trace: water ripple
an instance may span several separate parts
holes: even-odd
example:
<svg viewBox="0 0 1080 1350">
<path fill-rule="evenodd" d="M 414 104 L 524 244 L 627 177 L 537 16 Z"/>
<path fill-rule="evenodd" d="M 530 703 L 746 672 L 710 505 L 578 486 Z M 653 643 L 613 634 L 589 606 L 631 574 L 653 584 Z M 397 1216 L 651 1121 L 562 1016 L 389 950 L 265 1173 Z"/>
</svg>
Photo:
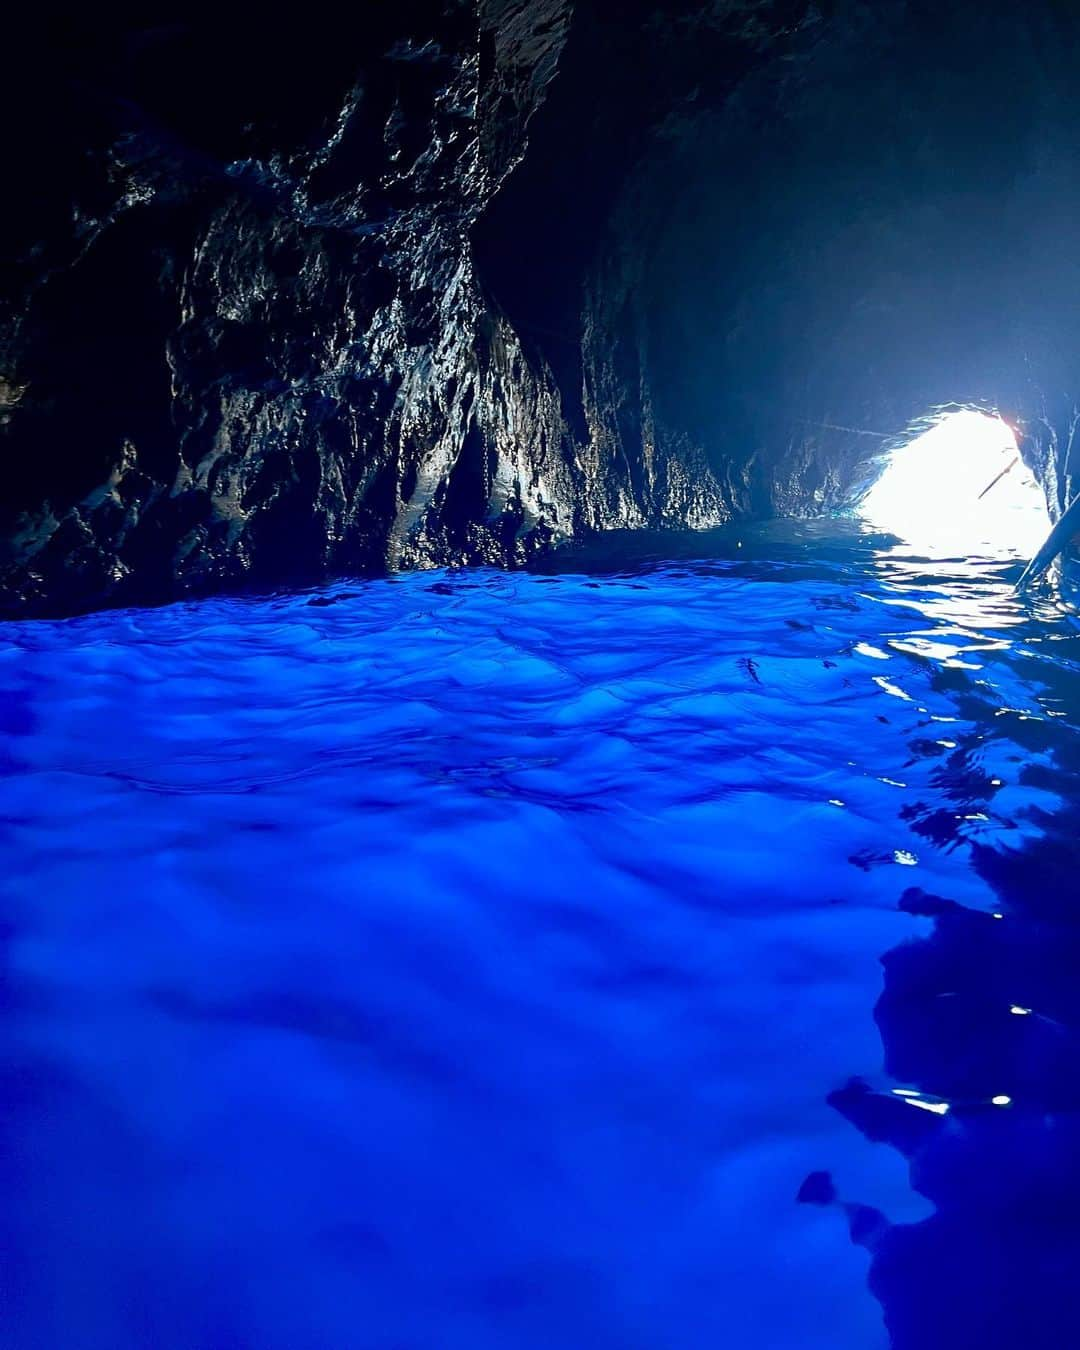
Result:
<svg viewBox="0 0 1080 1350">
<path fill-rule="evenodd" d="M 975 1184 L 942 1189 L 935 1170 L 990 1146 L 978 1122 L 943 1146 L 965 1110 L 1029 1121 L 1061 1108 L 1080 1012 L 1064 985 L 1080 972 L 1037 935 L 1062 921 L 1076 863 L 1080 639 L 1066 610 L 1012 598 L 1008 568 L 930 565 L 841 546 L 827 552 L 649 566 L 618 575 L 423 574 L 311 592 L 7 626 L 0 634 L 0 838 L 4 846 L 5 1156 L 6 1345 L 98 1348 L 532 1347 L 875 1347 L 907 1347 L 936 1345 L 930 1314 L 949 1323 L 948 1292 L 934 1283 L 938 1223 L 975 1249 Z M 1002 914 L 1025 937 L 978 965 Z M 1042 1069 L 1002 1047 L 1019 1035 L 1044 1037 Z"/>
</svg>

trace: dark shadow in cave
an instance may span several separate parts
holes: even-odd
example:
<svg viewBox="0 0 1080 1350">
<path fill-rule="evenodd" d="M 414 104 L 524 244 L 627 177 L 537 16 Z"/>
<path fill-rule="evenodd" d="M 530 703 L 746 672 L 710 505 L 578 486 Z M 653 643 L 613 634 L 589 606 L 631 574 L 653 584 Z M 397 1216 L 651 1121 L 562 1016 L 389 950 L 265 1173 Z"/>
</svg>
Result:
<svg viewBox="0 0 1080 1350">
<path fill-rule="evenodd" d="M 722 106 L 727 93 L 775 51 L 762 37 L 783 47 L 812 10 L 805 0 L 777 0 L 756 13 L 700 5 L 696 0 L 675 0 L 659 8 L 654 0 L 594 0 L 577 8 L 557 76 L 529 129 L 529 152 L 475 226 L 472 235 L 479 276 L 510 319 L 528 351 L 550 367 L 560 388 L 565 416 L 580 441 L 588 436 L 583 399 L 583 332 L 586 290 L 628 177 L 648 152 L 657 130 L 674 115 L 695 121 L 704 108 Z M 651 249 L 656 222 L 641 218 L 644 233 L 634 240 L 634 250 Z"/>
</svg>

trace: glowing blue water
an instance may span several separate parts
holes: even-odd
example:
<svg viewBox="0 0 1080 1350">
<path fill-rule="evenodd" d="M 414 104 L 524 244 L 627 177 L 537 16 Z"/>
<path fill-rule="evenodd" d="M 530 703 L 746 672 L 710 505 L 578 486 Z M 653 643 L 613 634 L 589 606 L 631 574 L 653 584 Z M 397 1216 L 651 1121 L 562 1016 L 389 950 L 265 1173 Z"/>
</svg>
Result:
<svg viewBox="0 0 1080 1350">
<path fill-rule="evenodd" d="M 621 576 L 416 575 L 294 596 L 227 600 L 10 627 L 0 633 L 4 943 L 3 1345 L 68 1350 L 364 1350 L 625 1347 L 867 1348 L 900 1346 L 1039 1345 L 1065 1346 L 1077 1242 L 1080 950 L 1075 933 L 1080 638 L 1065 615 L 1031 612 L 1007 593 L 1015 568 L 920 569 L 851 545 L 746 562 L 655 566 Z"/>
</svg>

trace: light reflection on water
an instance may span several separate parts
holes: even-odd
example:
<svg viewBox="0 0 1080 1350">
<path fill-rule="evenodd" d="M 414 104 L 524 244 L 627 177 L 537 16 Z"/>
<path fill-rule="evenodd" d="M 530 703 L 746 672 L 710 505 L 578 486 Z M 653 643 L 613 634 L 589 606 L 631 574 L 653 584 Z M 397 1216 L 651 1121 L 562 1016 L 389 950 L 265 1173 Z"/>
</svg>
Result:
<svg viewBox="0 0 1080 1350">
<path fill-rule="evenodd" d="M 305 593 L 12 626 L 0 633 L 5 1011 L 5 1345 L 102 1347 L 614 1346 L 874 1347 L 907 1347 L 1068 1344 L 1075 1222 L 1080 945 L 1073 937 L 1077 843 L 1078 629 L 1065 605 L 1014 597 L 1015 563 L 919 562 L 872 534 L 746 531 L 738 557 L 646 563 L 624 572 L 423 574 Z"/>
</svg>

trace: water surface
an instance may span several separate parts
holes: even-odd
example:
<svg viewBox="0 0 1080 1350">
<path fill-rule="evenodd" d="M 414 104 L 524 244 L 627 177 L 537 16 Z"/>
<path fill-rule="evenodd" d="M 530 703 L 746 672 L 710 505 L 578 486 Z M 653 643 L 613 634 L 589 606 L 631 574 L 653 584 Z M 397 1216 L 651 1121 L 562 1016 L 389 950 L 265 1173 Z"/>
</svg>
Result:
<svg viewBox="0 0 1080 1350">
<path fill-rule="evenodd" d="M 3 1345 L 88 1350 L 364 1350 L 610 1347 L 861 1349 L 1076 1344 L 1080 947 L 1076 934 L 1080 638 L 1065 608 L 1013 597 L 1017 563 L 917 561 L 868 538 L 775 535 L 698 560 L 642 560 L 623 572 L 418 574 L 309 592 L 11 625 L 0 631 L 3 1003 Z"/>
</svg>

